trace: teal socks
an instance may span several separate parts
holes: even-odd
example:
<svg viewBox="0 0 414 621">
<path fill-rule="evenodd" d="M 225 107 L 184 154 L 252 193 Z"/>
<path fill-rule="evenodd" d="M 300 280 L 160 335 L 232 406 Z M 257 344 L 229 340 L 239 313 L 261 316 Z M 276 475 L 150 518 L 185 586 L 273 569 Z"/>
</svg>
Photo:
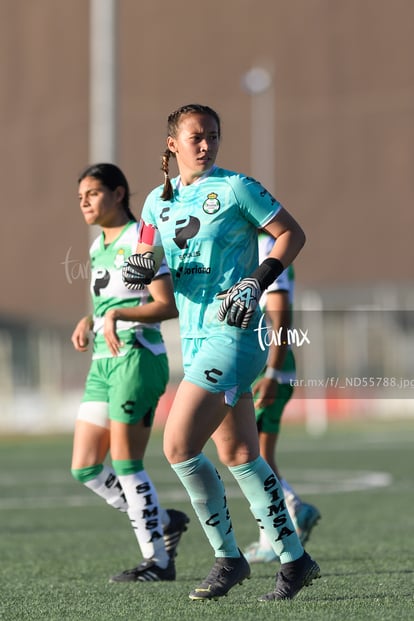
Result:
<svg viewBox="0 0 414 621">
<path fill-rule="evenodd" d="M 215 552 L 215 557 L 239 557 L 240 553 L 237 546 L 227 505 L 225 490 L 221 479 L 214 465 L 201 452 L 199 455 L 183 462 L 171 465 L 190 497 L 191 503 L 209 541 Z"/>
<path fill-rule="evenodd" d="M 286 507 L 282 488 L 274 472 L 263 458 L 259 456 L 256 460 L 239 466 L 229 467 L 229 470 L 233 475 L 250 504 L 250 509 L 256 520 L 260 529 L 263 529 L 282 564 L 296 560 L 302 556 L 304 551 L 296 532 L 292 520 Z"/>
</svg>

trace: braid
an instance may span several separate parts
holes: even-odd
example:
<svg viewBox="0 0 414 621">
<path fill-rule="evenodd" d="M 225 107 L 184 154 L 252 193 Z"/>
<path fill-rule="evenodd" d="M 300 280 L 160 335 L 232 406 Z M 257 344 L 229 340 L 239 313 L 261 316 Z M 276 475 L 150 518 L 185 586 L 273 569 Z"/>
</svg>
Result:
<svg viewBox="0 0 414 621">
<path fill-rule="evenodd" d="M 173 190 L 169 175 L 169 159 L 171 155 L 171 151 L 167 148 L 164 152 L 162 156 L 162 164 L 161 169 L 164 173 L 164 185 L 162 194 L 161 199 L 165 201 L 172 199 L 173 195 Z"/>
</svg>

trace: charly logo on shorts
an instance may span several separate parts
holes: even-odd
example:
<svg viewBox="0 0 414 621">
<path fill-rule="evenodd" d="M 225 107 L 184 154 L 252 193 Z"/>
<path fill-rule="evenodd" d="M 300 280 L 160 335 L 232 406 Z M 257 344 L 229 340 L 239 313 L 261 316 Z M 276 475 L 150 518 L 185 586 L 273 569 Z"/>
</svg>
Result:
<svg viewBox="0 0 414 621">
<path fill-rule="evenodd" d="M 220 208 L 220 201 L 218 200 L 218 196 L 215 192 L 211 192 L 213 193 L 208 194 L 207 198 L 203 204 L 203 210 L 208 214 L 213 214 L 217 212 Z"/>
</svg>

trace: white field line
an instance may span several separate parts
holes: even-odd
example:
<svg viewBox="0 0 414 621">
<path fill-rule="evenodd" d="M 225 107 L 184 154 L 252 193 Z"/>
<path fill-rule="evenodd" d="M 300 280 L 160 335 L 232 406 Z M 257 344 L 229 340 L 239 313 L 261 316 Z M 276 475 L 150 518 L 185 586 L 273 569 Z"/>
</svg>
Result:
<svg viewBox="0 0 414 621">
<path fill-rule="evenodd" d="M 295 478 L 293 471 L 289 472 L 288 479 L 300 495 L 307 496 L 318 494 L 332 494 L 348 492 L 363 491 L 391 486 L 393 480 L 391 474 L 385 472 L 341 470 L 305 470 L 307 471 L 297 471 Z M 10 475 L 3 475 L 0 479 L 0 510 L 21 510 L 58 508 L 62 507 L 71 508 L 102 505 L 102 501 L 92 493 L 83 495 L 71 493 L 67 494 L 22 496 L 18 497 L 5 497 L 6 488 L 13 488 L 15 492 L 17 487 L 24 485 L 26 487 L 31 480 L 38 485 L 40 480 L 45 488 L 51 485 L 68 484 L 68 478 L 56 474 L 40 478 L 41 473 L 38 472 L 35 477 L 22 481 L 21 477 Z M 168 489 L 163 489 L 163 485 L 155 480 L 163 506 L 166 502 L 179 501 L 187 501 L 188 497 L 184 489 L 178 484 L 168 484 Z M 241 498 L 242 494 L 237 484 L 226 482 L 226 489 L 228 498 Z M 295 483 L 296 477 L 301 483 Z"/>
</svg>

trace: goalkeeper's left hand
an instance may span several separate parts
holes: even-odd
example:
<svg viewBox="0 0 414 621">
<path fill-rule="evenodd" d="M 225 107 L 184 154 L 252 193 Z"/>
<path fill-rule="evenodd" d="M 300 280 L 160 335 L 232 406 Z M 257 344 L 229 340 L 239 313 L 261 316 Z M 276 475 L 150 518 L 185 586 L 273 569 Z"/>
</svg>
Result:
<svg viewBox="0 0 414 621">
<path fill-rule="evenodd" d="M 247 277 L 231 287 L 231 288 L 216 295 L 217 298 L 223 300 L 218 311 L 218 317 L 219 321 L 223 321 L 227 318 L 227 323 L 232 326 L 246 329 L 259 303 L 262 292 L 259 282 L 256 278 Z"/>
<path fill-rule="evenodd" d="M 155 262 L 150 251 L 142 254 L 135 254 L 130 256 L 124 264 L 122 270 L 122 278 L 126 287 L 131 290 L 140 290 L 144 288 L 144 286 L 150 284 L 155 274 Z"/>
</svg>

